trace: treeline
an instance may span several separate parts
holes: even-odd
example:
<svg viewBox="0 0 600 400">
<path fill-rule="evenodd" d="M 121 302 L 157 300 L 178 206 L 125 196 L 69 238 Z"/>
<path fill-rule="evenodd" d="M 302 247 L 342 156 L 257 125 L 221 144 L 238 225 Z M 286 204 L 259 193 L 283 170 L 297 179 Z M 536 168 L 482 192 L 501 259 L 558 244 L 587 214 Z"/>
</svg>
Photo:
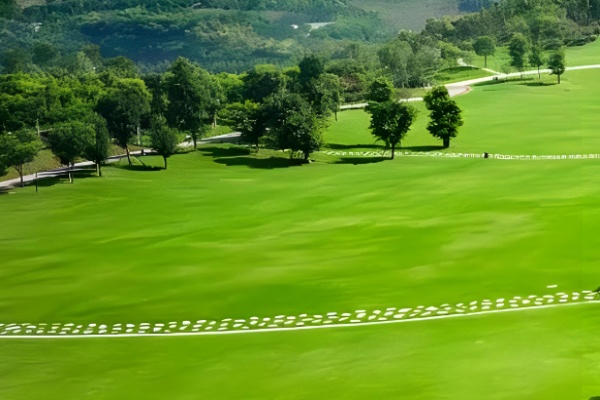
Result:
<svg viewBox="0 0 600 400">
<path fill-rule="evenodd" d="M 321 134 L 332 113 L 336 113 L 343 98 L 344 86 L 340 77 L 326 70 L 324 62 L 316 56 L 307 56 L 297 66 L 285 69 L 270 65 L 259 65 L 240 75 L 223 73 L 214 75 L 184 58 L 177 59 L 165 72 L 140 75 L 134 63 L 126 58 L 104 60 L 95 70 L 84 70 L 75 75 L 55 76 L 46 73 L 32 74 L 21 73 L 0 75 L 0 169 L 14 166 L 22 177 L 24 164 L 31 161 L 42 147 L 48 147 L 64 165 L 72 165 L 77 159 L 87 159 L 100 164 L 107 157 L 109 140 L 129 154 L 130 143 L 139 141 L 138 133 L 143 131 L 151 148 L 167 160 L 185 136 L 195 143 L 222 122 L 242 133 L 242 140 L 256 146 L 263 145 L 302 154 L 304 159 L 321 146 Z"/>
<path fill-rule="evenodd" d="M 530 42 L 537 43 L 547 49 L 557 49 L 562 46 L 572 46 L 585 44 L 596 39 L 600 31 L 600 0 L 504 0 L 494 3 L 476 13 L 470 14 L 455 20 L 445 18 L 429 20 L 423 34 L 439 39 L 457 46 L 464 50 L 471 50 L 473 42 L 479 37 L 484 36 L 493 37 L 498 44 L 507 44 L 516 33 L 521 34 L 528 38 Z"/>
</svg>

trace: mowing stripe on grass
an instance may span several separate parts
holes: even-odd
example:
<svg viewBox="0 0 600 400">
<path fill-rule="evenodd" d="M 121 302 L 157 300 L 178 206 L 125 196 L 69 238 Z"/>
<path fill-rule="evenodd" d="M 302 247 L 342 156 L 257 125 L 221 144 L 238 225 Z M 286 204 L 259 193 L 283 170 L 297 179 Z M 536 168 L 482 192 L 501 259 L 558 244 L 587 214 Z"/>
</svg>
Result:
<svg viewBox="0 0 600 400">
<path fill-rule="evenodd" d="M 258 333 L 323 329 L 403 323 L 532 310 L 600 303 L 596 298 L 598 293 L 590 291 L 568 293 L 561 292 L 543 296 L 531 295 L 525 298 L 518 296 L 509 299 L 485 300 L 458 304 L 453 306 L 446 304 L 439 306 L 408 308 L 399 309 L 394 307 L 383 310 L 375 310 L 368 313 L 364 310 L 357 310 L 353 313 L 342 313 L 332 312 L 321 315 L 313 315 L 303 314 L 296 316 L 281 315 L 271 318 L 252 317 L 248 320 L 242 319 L 205 320 L 162 323 L 116 324 L 110 326 L 103 324 L 78 325 L 73 323 L 33 324 L 24 323 L 16 324 L 0 324 L 0 339 L 53 339 L 112 338 L 223 335 L 250 333 Z"/>
</svg>

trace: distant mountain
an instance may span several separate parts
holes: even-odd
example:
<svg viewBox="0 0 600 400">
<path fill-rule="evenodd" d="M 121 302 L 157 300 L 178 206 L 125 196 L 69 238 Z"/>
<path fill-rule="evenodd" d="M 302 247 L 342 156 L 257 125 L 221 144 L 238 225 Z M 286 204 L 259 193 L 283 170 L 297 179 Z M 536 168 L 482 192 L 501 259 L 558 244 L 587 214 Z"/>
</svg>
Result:
<svg viewBox="0 0 600 400">
<path fill-rule="evenodd" d="M 351 41 L 370 45 L 387 41 L 400 29 L 421 30 L 429 18 L 460 13 L 460 4 L 467 2 L 482 2 L 486 0 L 213 0 L 4 0 L 4 19 L 0 19 L 0 56 L 11 50 L 33 52 L 34 47 L 48 44 L 63 55 L 79 50 L 86 43 L 98 44 L 104 57 L 124 55 L 142 64 L 152 65 L 171 60 L 180 55 L 199 62 L 208 70 L 239 72 L 259 63 L 290 65 L 297 62 L 306 52 L 334 52 Z"/>
</svg>

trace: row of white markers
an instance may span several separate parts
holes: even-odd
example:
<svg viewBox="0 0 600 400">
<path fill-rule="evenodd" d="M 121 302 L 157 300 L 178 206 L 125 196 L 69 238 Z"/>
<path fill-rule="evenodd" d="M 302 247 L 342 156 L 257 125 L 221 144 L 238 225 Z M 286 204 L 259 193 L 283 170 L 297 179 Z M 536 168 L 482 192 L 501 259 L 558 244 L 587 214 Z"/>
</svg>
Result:
<svg viewBox="0 0 600 400">
<path fill-rule="evenodd" d="M 495 154 L 489 153 L 487 157 L 491 159 L 512 160 L 571 160 L 594 159 L 600 159 L 600 154 L 582 154 L 560 155 L 513 155 Z M 447 153 L 434 151 L 428 152 L 396 151 L 394 156 L 401 157 L 428 157 L 451 158 L 485 158 L 485 153 Z M 341 151 L 325 151 L 324 154 L 345 157 L 391 157 L 391 151 L 367 151 L 363 152 Z"/>
<path fill-rule="evenodd" d="M 297 329 L 329 325 L 344 325 L 378 323 L 385 321 L 395 321 L 411 319 L 423 319 L 461 314 L 466 315 L 474 313 L 479 314 L 510 309 L 544 307 L 561 304 L 591 302 L 596 300 L 597 293 L 590 291 L 568 293 L 561 292 L 554 294 L 540 295 L 531 295 L 527 297 L 516 296 L 509 299 L 475 301 L 453 305 L 445 304 L 438 306 L 407 308 L 390 308 L 379 310 L 360 310 L 344 313 L 331 312 L 323 314 L 303 314 L 290 316 L 280 315 L 273 317 L 253 317 L 245 319 L 226 318 L 221 320 L 206 320 L 154 323 L 117 323 L 113 324 L 91 323 L 84 324 L 72 323 L 20 323 L 0 324 L 0 337 L 19 336 L 83 336 L 147 334 L 162 335 L 189 333 L 263 330 L 292 328 Z"/>
</svg>

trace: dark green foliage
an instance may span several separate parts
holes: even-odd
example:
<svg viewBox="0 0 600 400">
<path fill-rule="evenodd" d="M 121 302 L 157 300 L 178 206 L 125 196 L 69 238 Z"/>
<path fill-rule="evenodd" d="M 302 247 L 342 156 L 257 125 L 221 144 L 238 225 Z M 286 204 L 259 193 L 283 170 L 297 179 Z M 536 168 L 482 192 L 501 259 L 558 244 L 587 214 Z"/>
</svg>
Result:
<svg viewBox="0 0 600 400">
<path fill-rule="evenodd" d="M 300 73 L 298 77 L 298 81 L 300 86 L 300 90 L 305 93 L 311 90 L 311 89 L 314 84 L 325 71 L 324 61 L 315 55 L 305 56 L 300 62 L 299 65 Z"/>
<path fill-rule="evenodd" d="M 272 96 L 265 101 L 265 113 L 268 117 L 267 123 L 270 129 L 271 137 L 277 148 L 284 150 L 289 149 L 293 152 L 300 151 L 304 154 L 304 160 L 308 160 L 310 153 L 319 150 L 322 144 L 322 130 L 324 126 L 324 121 L 319 118 L 317 114 L 310 106 L 300 95 L 296 94 L 281 93 L 277 95 Z"/>
<path fill-rule="evenodd" d="M 565 54 L 563 50 L 553 52 L 548 59 L 548 67 L 552 72 L 552 74 L 557 75 L 559 85 L 561 81 L 561 75 L 565 72 L 566 68 Z"/>
<path fill-rule="evenodd" d="M 0 168 L 13 167 L 19 174 L 21 181 L 21 185 L 24 186 L 23 176 L 24 172 L 24 165 L 34 160 L 41 148 L 41 143 L 38 138 L 34 133 L 27 131 L 18 131 L 13 133 L 0 134 Z"/>
<path fill-rule="evenodd" d="M 243 92 L 245 98 L 256 102 L 260 102 L 271 95 L 278 93 L 286 87 L 286 78 L 281 69 L 273 65 L 256 65 L 253 69 L 249 70 L 243 77 Z"/>
<path fill-rule="evenodd" d="M 487 68 L 487 57 L 494 55 L 496 50 L 494 38 L 487 36 L 482 36 L 477 39 L 473 45 L 473 49 L 474 49 L 477 55 L 484 56 L 484 67 Z"/>
<path fill-rule="evenodd" d="M 531 49 L 531 53 L 529 55 L 529 61 L 530 65 L 535 66 L 538 70 L 538 78 L 541 79 L 540 68 L 544 65 L 546 58 L 543 48 L 538 44 L 534 44 Z"/>
<path fill-rule="evenodd" d="M 394 86 L 403 88 L 410 87 L 418 87 L 427 85 L 435 71 L 440 67 L 441 55 L 440 51 L 436 47 L 436 43 L 427 36 L 402 31 L 399 35 L 397 39 L 393 40 L 385 45 L 379 50 L 378 55 L 381 65 L 393 80 Z"/>
<path fill-rule="evenodd" d="M 15 0 L 0 0 L 0 18 L 4 18 L 9 19 L 14 17 L 18 12 L 18 8 L 17 1 Z"/>
<path fill-rule="evenodd" d="M 376 78 L 371 84 L 368 91 L 367 98 L 369 101 L 376 102 L 384 102 L 392 100 L 394 96 L 394 89 L 392 83 L 388 79 L 384 78 Z"/>
<path fill-rule="evenodd" d="M 49 134 L 47 140 L 50 149 L 63 165 L 70 166 L 74 164 L 75 160 L 85 155 L 86 150 L 94 146 L 96 139 L 96 132 L 93 126 L 77 121 L 73 121 L 67 123 L 56 125 Z"/>
<path fill-rule="evenodd" d="M 129 154 L 129 142 L 140 125 L 143 117 L 150 112 L 150 104 L 151 96 L 142 80 L 138 79 L 118 79 L 113 87 L 109 88 L 99 101 L 96 107 L 96 111 L 106 119 L 109 132 L 110 132 L 119 146 L 126 150 L 130 166 L 131 160 Z"/>
<path fill-rule="evenodd" d="M 94 131 L 94 136 L 92 141 L 88 143 L 83 153 L 84 158 L 94 162 L 96 165 L 98 177 L 102 175 L 101 170 L 101 164 L 106 160 L 109 155 L 110 141 L 106 120 L 94 112 L 93 114 L 86 118 L 85 122 L 91 126 Z"/>
<path fill-rule="evenodd" d="M 395 101 L 387 101 L 379 103 L 375 102 L 369 104 L 367 110 L 371 115 L 371 122 L 370 127 L 374 136 L 385 143 L 386 147 L 391 149 L 391 159 L 394 159 L 396 147 L 400 145 L 402 140 L 406 135 L 417 116 L 417 112 L 415 108 L 408 104 Z"/>
<path fill-rule="evenodd" d="M 239 102 L 228 105 L 223 112 L 223 118 L 230 127 L 236 131 L 241 132 L 241 138 L 244 142 L 254 144 L 258 150 L 261 137 L 265 135 L 267 127 L 267 123 L 269 119 L 261 105 L 250 100 L 248 100 L 243 103 Z"/>
<path fill-rule="evenodd" d="M 427 108 L 430 112 L 430 120 L 427 127 L 428 131 L 435 137 L 443 140 L 443 144 L 444 148 L 449 147 L 451 139 L 457 136 L 458 128 L 463 125 L 462 112 L 454 100 L 450 98 L 448 91 L 444 86 L 439 86 L 434 88 L 423 97 Z"/>
<path fill-rule="evenodd" d="M 209 73 L 186 59 L 178 58 L 165 75 L 164 79 L 168 103 L 165 115 L 170 126 L 187 133 L 192 137 L 195 147 L 205 125 L 211 124 L 216 108 L 216 96 L 217 88 Z"/>
<path fill-rule="evenodd" d="M 165 118 L 161 116 L 155 116 L 152 121 L 150 132 L 150 148 L 163 157 L 164 163 L 164 169 L 167 169 L 167 159 L 171 156 L 176 153 L 178 144 L 178 136 L 176 131 L 168 127 Z"/>
<path fill-rule="evenodd" d="M 523 70 L 525 63 L 525 57 L 529 49 L 529 43 L 527 39 L 523 34 L 519 33 L 515 33 L 512 37 L 508 45 L 509 50 L 509 54 L 511 58 L 511 65 L 519 71 Z"/>
</svg>

